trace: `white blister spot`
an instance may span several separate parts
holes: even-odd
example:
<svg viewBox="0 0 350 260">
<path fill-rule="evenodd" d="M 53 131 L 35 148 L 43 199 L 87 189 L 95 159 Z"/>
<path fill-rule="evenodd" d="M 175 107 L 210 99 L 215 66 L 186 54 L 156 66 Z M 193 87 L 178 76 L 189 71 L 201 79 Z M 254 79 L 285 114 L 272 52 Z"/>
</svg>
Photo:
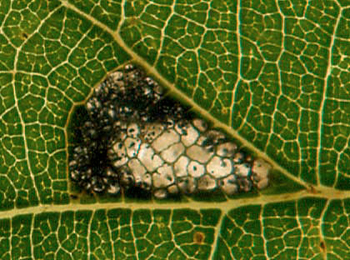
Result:
<svg viewBox="0 0 350 260">
<path fill-rule="evenodd" d="M 201 135 L 197 140 L 196 144 L 201 147 L 204 147 L 204 144 L 207 142 L 208 138 L 206 135 Z"/>
<path fill-rule="evenodd" d="M 268 185 L 268 176 L 269 172 L 271 169 L 271 165 L 265 161 L 261 159 L 258 159 L 254 161 L 252 169 L 252 175 L 254 180 L 257 181 L 257 185 L 258 189 L 262 189 L 267 187 Z"/>
<path fill-rule="evenodd" d="M 119 193 L 120 189 L 120 187 L 118 183 L 114 183 L 116 184 L 112 184 L 108 187 L 107 192 L 108 193 L 114 195 Z"/>
<path fill-rule="evenodd" d="M 122 143 L 118 142 L 113 145 L 113 152 L 116 153 L 112 156 L 115 157 L 116 157 L 116 159 L 113 164 L 114 164 L 115 167 L 118 167 L 123 165 L 127 163 L 128 162 L 128 158 L 126 155 L 126 149 L 124 145 Z"/>
<path fill-rule="evenodd" d="M 156 154 L 155 154 L 153 149 L 146 143 L 142 144 L 141 144 L 138 156 L 139 159 L 149 172 L 153 172 L 163 164 L 163 160 Z"/>
<path fill-rule="evenodd" d="M 168 187 L 168 192 L 171 194 L 177 194 L 179 191 L 179 189 L 175 184 Z"/>
<path fill-rule="evenodd" d="M 189 175 L 195 178 L 197 178 L 203 176 L 205 172 L 205 170 L 204 166 L 199 163 L 195 161 L 191 161 L 188 166 L 188 171 Z"/>
<path fill-rule="evenodd" d="M 174 171 L 177 178 L 187 176 L 187 167 L 189 163 L 189 158 L 185 156 L 181 156 L 178 160 L 174 165 Z"/>
<path fill-rule="evenodd" d="M 216 188 L 216 180 L 208 175 L 206 175 L 202 177 L 198 180 L 197 186 L 198 184 L 198 190 L 203 191 L 210 191 Z"/>
<path fill-rule="evenodd" d="M 201 163 L 207 163 L 212 156 L 213 154 L 206 149 L 202 147 L 197 145 L 194 145 L 187 149 L 186 154 L 193 160 L 195 160 Z"/>
<path fill-rule="evenodd" d="M 185 148 L 182 143 L 177 143 L 172 145 L 165 150 L 161 152 L 161 156 L 166 162 L 171 163 L 175 162 L 183 152 L 184 152 Z"/>
<path fill-rule="evenodd" d="M 217 155 L 223 157 L 228 157 L 232 158 L 234 156 L 237 149 L 237 145 L 231 142 L 227 142 L 218 145 L 216 151 Z"/>
<path fill-rule="evenodd" d="M 152 178 L 150 174 L 147 174 L 143 175 L 142 182 L 142 186 L 141 184 L 142 188 L 144 188 L 146 190 L 150 190 L 152 186 Z"/>
<path fill-rule="evenodd" d="M 271 169 L 271 165 L 262 159 L 258 159 L 254 161 L 252 169 L 252 172 L 256 175 L 261 179 L 267 178 L 268 176 L 268 174 Z"/>
<path fill-rule="evenodd" d="M 166 165 L 161 167 L 160 167 L 157 172 L 152 175 L 153 183 L 155 188 L 160 188 L 167 187 L 174 183 L 175 179 L 174 178 L 173 171 L 171 166 Z"/>
<path fill-rule="evenodd" d="M 220 178 L 224 177 L 228 175 L 232 172 L 233 168 L 232 161 L 228 159 L 219 157 L 218 156 L 214 156 L 210 161 L 207 166 L 207 170 L 210 174 L 216 178 Z"/>
<path fill-rule="evenodd" d="M 138 138 L 134 138 L 128 137 L 124 142 L 126 149 L 128 157 L 132 158 L 133 157 L 137 156 L 138 153 L 140 148 L 141 142 L 142 141 Z"/>
<path fill-rule="evenodd" d="M 170 130 L 166 130 L 152 143 L 152 147 L 158 152 L 159 152 L 165 149 L 173 144 L 177 143 L 180 141 L 180 137 L 175 130 L 171 129 Z"/>
<path fill-rule="evenodd" d="M 202 132 L 206 131 L 208 127 L 206 122 L 200 119 L 194 119 L 193 121 L 193 125 L 201 132 Z"/>
<path fill-rule="evenodd" d="M 144 176 L 147 171 L 143 165 L 142 165 L 138 159 L 131 159 L 128 163 L 128 165 L 131 171 L 133 176 L 136 184 L 140 184 L 142 181 Z"/>
<path fill-rule="evenodd" d="M 122 79 L 123 77 L 123 72 L 119 71 L 116 71 L 110 74 L 111 80 L 116 81 L 118 81 Z"/>
<path fill-rule="evenodd" d="M 241 152 L 239 152 L 235 154 L 234 159 L 233 158 L 234 163 L 240 164 L 243 163 L 244 159 L 244 154 Z"/>
<path fill-rule="evenodd" d="M 238 185 L 236 183 L 236 179 L 234 175 L 231 175 L 225 178 L 220 181 L 221 189 L 228 195 L 232 195 L 238 192 Z"/>
<path fill-rule="evenodd" d="M 136 138 L 138 137 L 140 133 L 140 129 L 138 125 L 135 123 L 130 124 L 127 128 L 127 134 L 129 137 Z"/>
<path fill-rule="evenodd" d="M 176 130 L 181 136 L 181 142 L 187 147 L 192 145 L 195 144 L 195 143 L 199 137 L 199 133 L 190 123 L 186 123 L 184 126 L 180 127 L 177 124 L 176 126 Z"/>
<path fill-rule="evenodd" d="M 236 167 L 235 174 L 238 176 L 247 178 L 245 177 L 248 177 L 250 175 L 251 169 L 248 164 L 244 164 L 246 163 L 242 164 L 238 164 Z"/>
<path fill-rule="evenodd" d="M 154 197 L 158 199 L 162 199 L 166 198 L 168 194 L 166 190 L 164 189 L 159 189 L 157 190 L 153 193 Z"/>
</svg>

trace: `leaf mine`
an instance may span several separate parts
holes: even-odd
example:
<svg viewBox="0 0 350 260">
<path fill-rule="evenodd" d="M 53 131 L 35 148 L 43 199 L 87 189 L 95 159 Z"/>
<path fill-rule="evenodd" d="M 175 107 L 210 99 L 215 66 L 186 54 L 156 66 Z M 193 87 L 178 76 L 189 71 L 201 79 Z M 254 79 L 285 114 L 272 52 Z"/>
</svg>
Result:
<svg viewBox="0 0 350 260">
<path fill-rule="evenodd" d="M 268 186 L 271 167 L 268 163 L 261 159 L 252 160 L 250 156 L 240 151 L 236 144 L 220 131 L 211 129 L 206 122 L 201 119 L 189 114 L 184 106 L 170 98 L 161 86 L 141 70 L 133 65 L 129 64 L 122 70 L 114 72 L 107 77 L 95 90 L 84 106 L 89 118 L 78 128 L 82 137 L 82 142 L 74 148 L 69 166 L 71 180 L 76 183 L 84 190 L 97 193 L 119 194 L 122 190 L 137 189 L 151 193 L 155 198 L 160 199 L 183 194 L 189 195 L 204 192 L 220 191 L 228 196 L 257 189 L 263 189 Z"/>
</svg>

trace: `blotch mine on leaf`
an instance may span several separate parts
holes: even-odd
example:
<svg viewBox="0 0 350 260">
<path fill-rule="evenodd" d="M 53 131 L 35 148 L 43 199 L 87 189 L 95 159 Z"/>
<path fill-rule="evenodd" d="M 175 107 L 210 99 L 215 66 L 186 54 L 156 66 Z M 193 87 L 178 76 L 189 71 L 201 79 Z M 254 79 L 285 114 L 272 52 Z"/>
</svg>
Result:
<svg viewBox="0 0 350 260">
<path fill-rule="evenodd" d="M 211 129 L 205 121 L 189 114 L 184 106 L 170 98 L 159 84 L 134 65 L 128 64 L 122 70 L 111 73 L 95 90 L 85 105 L 88 117 L 78 130 L 81 135 L 81 141 L 74 149 L 69 164 L 71 180 L 84 190 L 95 193 L 106 193 L 112 195 L 117 195 L 123 190 L 141 190 L 151 194 L 158 199 L 163 199 L 171 195 L 205 193 L 219 191 L 229 196 L 239 193 L 252 191 L 253 186 L 256 190 L 268 187 L 271 167 L 268 163 L 261 159 L 254 159 L 250 156 L 240 151 L 236 144 L 228 139 L 224 133 L 215 129 Z M 197 241 L 201 240 L 199 235 Z"/>
</svg>

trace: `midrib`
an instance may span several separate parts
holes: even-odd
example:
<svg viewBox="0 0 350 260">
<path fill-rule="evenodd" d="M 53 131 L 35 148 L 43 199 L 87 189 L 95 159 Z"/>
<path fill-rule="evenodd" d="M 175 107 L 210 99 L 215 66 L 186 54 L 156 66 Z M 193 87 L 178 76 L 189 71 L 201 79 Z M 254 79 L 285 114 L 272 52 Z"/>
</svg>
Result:
<svg viewBox="0 0 350 260">
<path fill-rule="evenodd" d="M 314 198 L 327 199 L 331 200 L 336 199 L 344 199 L 350 197 L 350 191 L 338 191 L 331 189 L 324 189 L 313 194 L 310 190 L 299 191 L 298 192 L 274 195 L 261 195 L 257 197 L 233 199 L 222 202 L 200 202 L 191 200 L 188 202 L 174 202 L 164 201 L 157 202 L 153 201 L 145 202 L 112 202 L 106 203 L 98 202 L 91 204 L 85 204 L 73 203 L 61 205 L 40 205 L 26 208 L 9 210 L 0 212 L 0 219 L 11 218 L 15 216 L 26 214 L 38 214 L 46 212 L 59 212 L 87 210 L 95 211 L 96 210 L 125 209 L 137 210 L 140 209 L 147 209 L 151 210 L 158 209 L 165 209 L 169 210 L 178 209 L 192 209 L 196 210 L 207 209 L 218 209 L 225 213 L 233 209 L 250 205 L 259 205 L 263 206 L 270 203 L 274 203 L 291 201 L 295 201 L 300 199 L 313 197 Z"/>
</svg>

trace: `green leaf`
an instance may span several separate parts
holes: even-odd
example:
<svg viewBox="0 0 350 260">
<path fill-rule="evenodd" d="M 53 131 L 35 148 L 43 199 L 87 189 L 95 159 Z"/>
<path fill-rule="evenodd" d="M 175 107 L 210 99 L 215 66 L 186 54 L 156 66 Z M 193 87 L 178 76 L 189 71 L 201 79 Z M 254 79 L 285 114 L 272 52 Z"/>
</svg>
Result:
<svg viewBox="0 0 350 260">
<path fill-rule="evenodd" d="M 280 259 L 349 259 L 350 185 L 350 0 L 288 0 L 284 1 L 192 0 L 53 0 L 14 0 L 0 1 L 0 259 Z M 81 196 L 70 196 L 74 190 L 68 178 L 68 143 L 70 134 L 69 121 L 75 107 L 85 101 L 93 89 L 108 73 L 129 62 L 137 63 L 200 116 L 225 131 L 253 155 L 265 159 L 273 166 L 270 187 L 262 192 L 241 195 L 214 202 L 209 198 L 187 198 L 182 201 L 137 201 L 129 199 Z"/>
</svg>

